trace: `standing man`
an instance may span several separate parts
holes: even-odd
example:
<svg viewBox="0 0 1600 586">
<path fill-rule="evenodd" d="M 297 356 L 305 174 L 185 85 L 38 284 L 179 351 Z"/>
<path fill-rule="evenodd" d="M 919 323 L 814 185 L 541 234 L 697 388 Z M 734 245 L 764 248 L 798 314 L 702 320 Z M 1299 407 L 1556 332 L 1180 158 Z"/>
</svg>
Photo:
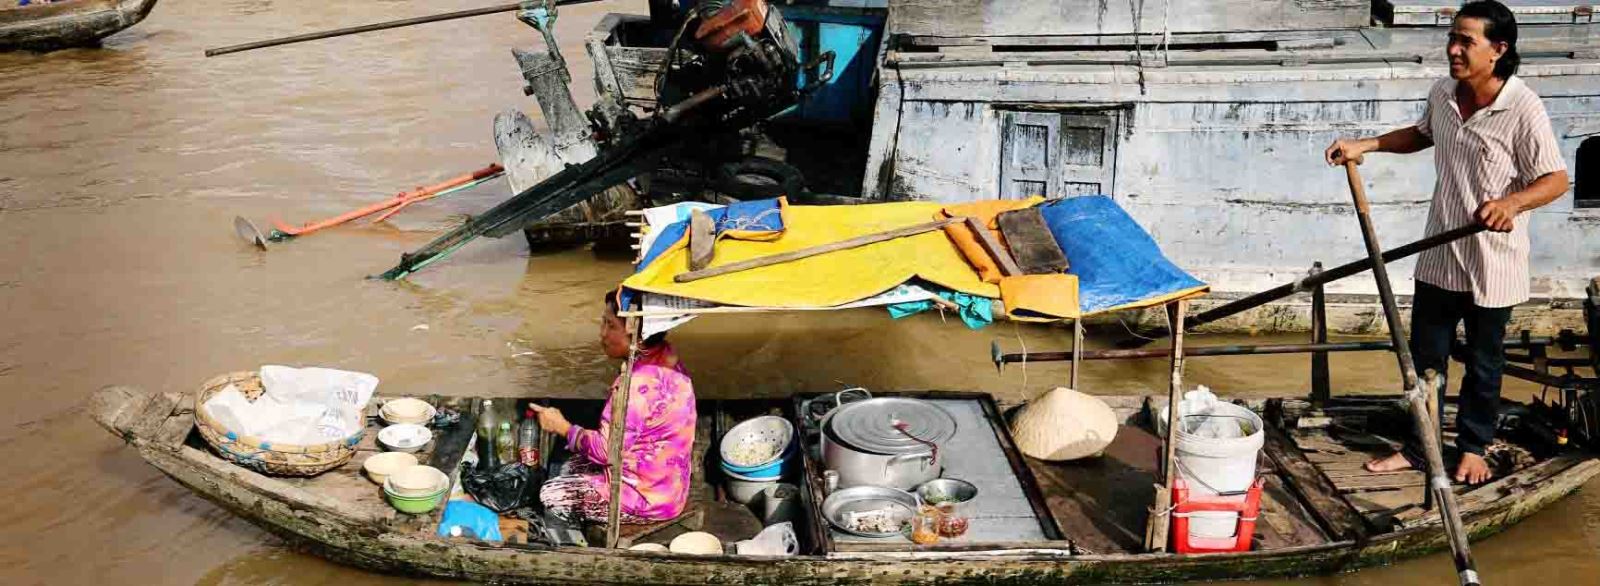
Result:
<svg viewBox="0 0 1600 586">
<path fill-rule="evenodd" d="M 1495 432 L 1504 363 L 1503 337 L 1513 306 L 1529 299 L 1529 211 L 1548 204 L 1566 192 L 1570 181 L 1541 99 L 1515 74 L 1520 60 L 1516 49 L 1517 31 L 1514 15 L 1497 0 L 1467 2 L 1456 14 L 1447 42 L 1450 77 L 1433 84 L 1422 118 L 1414 125 L 1373 138 L 1335 140 L 1324 156 L 1331 166 L 1358 161 L 1368 152 L 1413 153 L 1432 147 L 1437 176 L 1426 231 L 1429 236 L 1475 221 L 1490 230 L 1422 253 L 1416 265 L 1410 344 L 1417 370 L 1445 372 L 1457 324 L 1463 322 L 1468 346 L 1457 417 L 1459 458 L 1455 481 L 1480 484 L 1492 476 L 1483 455 Z M 1412 440 L 1401 452 L 1366 463 L 1367 471 L 1383 472 L 1426 467 L 1418 441 Z"/>
</svg>

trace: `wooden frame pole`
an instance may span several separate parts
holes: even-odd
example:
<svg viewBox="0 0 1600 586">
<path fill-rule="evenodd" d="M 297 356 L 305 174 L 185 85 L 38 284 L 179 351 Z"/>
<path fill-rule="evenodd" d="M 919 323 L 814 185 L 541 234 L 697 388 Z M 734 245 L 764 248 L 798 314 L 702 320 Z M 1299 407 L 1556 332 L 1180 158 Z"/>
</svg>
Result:
<svg viewBox="0 0 1600 586">
<path fill-rule="evenodd" d="M 1311 397 L 1314 402 L 1324 402 L 1331 399 L 1331 391 L 1329 353 L 1325 351 L 1314 351 L 1311 356 Z M 1312 290 L 1311 324 L 1313 344 L 1326 344 L 1328 340 L 1328 332 L 1326 308 L 1326 298 L 1324 285 L 1318 284 Z M 1309 275 L 1313 277 L 1323 272 L 1322 262 L 1315 262 Z"/>
<path fill-rule="evenodd" d="M 1188 300 L 1178 300 L 1166 306 L 1170 334 L 1172 338 L 1168 407 L 1162 467 L 1162 483 L 1155 486 L 1156 496 L 1147 522 L 1146 549 L 1153 552 L 1165 551 L 1167 546 L 1172 504 L 1172 492 L 1176 478 L 1175 432 L 1179 421 L 1178 405 L 1183 392 L 1184 355 L 1183 350 L 1184 326 Z"/>
<path fill-rule="evenodd" d="M 625 435 L 628 400 L 631 393 L 632 371 L 637 358 L 640 343 L 641 325 L 640 317 L 629 317 L 625 321 L 629 339 L 628 356 L 624 363 L 619 383 L 612 391 L 610 399 L 611 406 L 607 442 L 607 450 L 609 477 L 606 540 L 605 547 L 614 549 L 620 541 L 620 499 L 623 471 L 623 442 Z"/>
<path fill-rule="evenodd" d="M 1080 376 L 1083 339 L 1083 331 L 1082 318 L 1074 319 L 1073 332 L 1074 339 L 1073 348 L 1073 353 L 1071 362 L 1070 387 L 1075 391 L 1082 392 L 1080 385 Z"/>
</svg>

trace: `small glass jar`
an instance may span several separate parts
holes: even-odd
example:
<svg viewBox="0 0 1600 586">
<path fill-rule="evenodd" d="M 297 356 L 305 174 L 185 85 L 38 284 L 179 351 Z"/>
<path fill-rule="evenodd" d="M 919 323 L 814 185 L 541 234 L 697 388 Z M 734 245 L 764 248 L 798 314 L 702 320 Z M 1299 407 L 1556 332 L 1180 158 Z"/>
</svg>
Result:
<svg viewBox="0 0 1600 586">
<path fill-rule="evenodd" d="M 911 520 L 911 542 L 920 545 L 927 545 L 937 543 L 940 537 L 939 532 L 940 514 L 936 508 L 924 505 L 920 507 Z"/>
<path fill-rule="evenodd" d="M 941 537 L 948 538 L 955 538 L 964 535 L 969 527 L 969 519 L 961 510 L 957 503 L 951 502 L 938 503 L 935 507 L 939 514 L 938 532 Z"/>
</svg>

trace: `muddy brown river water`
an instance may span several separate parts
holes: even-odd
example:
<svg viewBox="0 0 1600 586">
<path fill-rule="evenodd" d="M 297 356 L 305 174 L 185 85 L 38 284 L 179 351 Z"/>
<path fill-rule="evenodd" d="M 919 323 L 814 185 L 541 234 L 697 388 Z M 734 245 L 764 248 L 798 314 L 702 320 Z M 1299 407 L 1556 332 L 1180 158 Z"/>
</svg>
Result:
<svg viewBox="0 0 1600 586">
<path fill-rule="evenodd" d="M 470 1 L 163 0 L 148 20 L 94 50 L 0 55 L 0 469 L 0 584 L 364 584 L 413 582 L 339 566 L 308 555 L 180 488 L 94 425 L 82 411 L 86 397 L 103 384 L 130 384 L 157 390 L 188 390 L 214 374 L 272 363 L 334 366 L 377 373 L 387 393 L 600 396 L 613 369 L 595 347 L 600 295 L 628 271 L 627 260 L 580 250 L 530 255 L 519 238 L 479 242 L 400 284 L 367 281 L 460 214 L 482 210 L 505 194 L 501 183 L 420 206 L 383 225 L 357 224 L 289 242 L 263 254 L 239 244 L 229 224 L 234 215 L 302 221 L 327 216 L 494 161 L 490 120 L 500 109 L 522 108 L 536 115 L 507 49 L 539 44 L 536 33 L 505 14 L 206 59 L 204 48 L 281 35 L 479 6 Z M 981 389 L 1010 399 L 1065 381 L 1066 368 L 1047 364 L 996 372 L 987 359 L 990 339 L 1037 349 L 1063 346 L 1061 331 L 1003 323 L 978 333 L 927 315 L 895 323 L 877 311 L 701 320 L 673 333 L 702 397 L 733 397 L 835 388 L 841 383 L 880 388 Z M 1475 549 L 1488 584 L 1600 584 L 1600 484 L 1595 484 Z M 1196 358 L 1187 378 L 1228 394 L 1261 396 L 1305 393 L 1307 362 L 1303 357 Z M 558 27 L 581 103 L 594 99 L 582 37 L 607 11 L 644 12 L 642 1 L 564 8 Z M 1164 388 L 1165 364 L 1158 362 L 1089 365 L 1084 390 L 1101 393 L 1141 393 Z M 1438 556 L 1360 574 L 1307 580 L 1327 584 L 1438 584 L 1451 580 L 1449 560 Z M 1338 388 L 1383 391 L 1396 389 L 1392 359 L 1374 353 L 1333 357 Z M 1512 384 L 1507 394 L 1524 397 L 1535 389 Z M 1195 344 L 1244 339 L 1201 335 Z"/>
</svg>

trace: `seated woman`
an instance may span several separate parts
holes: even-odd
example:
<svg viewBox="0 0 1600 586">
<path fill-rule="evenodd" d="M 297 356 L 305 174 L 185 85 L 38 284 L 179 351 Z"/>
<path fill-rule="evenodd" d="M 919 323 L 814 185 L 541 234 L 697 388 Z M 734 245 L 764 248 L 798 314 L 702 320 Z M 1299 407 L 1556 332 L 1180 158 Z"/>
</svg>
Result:
<svg viewBox="0 0 1600 586">
<path fill-rule="evenodd" d="M 620 515 L 623 523 L 644 523 L 675 518 L 683 512 L 687 502 L 697 413 L 693 388 L 688 375 L 662 333 L 645 340 L 632 368 L 622 450 L 622 480 Z M 557 408 L 535 406 L 543 430 L 566 437 L 572 456 L 564 465 L 560 475 L 549 480 L 541 489 L 540 498 L 546 508 L 568 522 L 590 521 L 605 522 L 608 513 L 609 491 L 608 440 L 612 407 L 608 398 L 597 429 L 591 430 L 569 423 Z M 609 358 L 626 359 L 630 347 L 625 323 L 619 316 L 616 292 L 606 294 L 606 310 L 601 320 L 600 343 Z M 612 385 L 613 393 L 622 380 L 620 375 Z"/>
</svg>

